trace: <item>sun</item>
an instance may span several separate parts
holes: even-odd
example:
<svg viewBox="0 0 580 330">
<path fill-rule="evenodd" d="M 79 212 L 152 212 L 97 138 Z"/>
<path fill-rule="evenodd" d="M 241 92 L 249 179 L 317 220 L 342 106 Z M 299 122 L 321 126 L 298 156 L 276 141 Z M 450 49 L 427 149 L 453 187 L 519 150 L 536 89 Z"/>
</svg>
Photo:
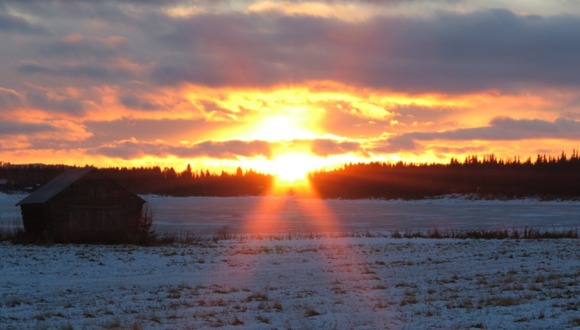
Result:
<svg viewBox="0 0 580 330">
<path fill-rule="evenodd" d="M 287 183 L 293 183 L 306 181 L 308 176 L 309 172 L 313 171 L 316 167 L 313 156 L 303 153 L 296 153 L 288 152 L 275 157 L 271 162 L 270 172 L 280 181 Z"/>
<path fill-rule="evenodd" d="M 309 126 L 312 123 L 307 123 L 305 119 L 309 118 L 305 114 L 298 112 L 291 114 L 266 116 L 251 127 L 251 132 L 248 133 L 245 138 L 259 139 L 269 141 L 290 140 L 315 138 L 316 134 L 314 128 Z"/>
<path fill-rule="evenodd" d="M 274 176 L 276 187 L 280 188 L 289 187 L 297 187 L 309 185 L 308 177 L 310 173 L 324 167 L 324 159 L 305 150 L 279 150 L 270 158 L 264 158 L 251 161 L 251 167 L 261 172 L 270 174 Z"/>
<path fill-rule="evenodd" d="M 247 126 L 242 132 L 242 139 L 266 141 L 269 143 L 271 152 L 268 156 L 246 160 L 249 166 L 261 172 L 274 175 L 277 186 L 288 187 L 294 187 L 308 185 L 308 174 L 313 171 L 324 166 L 325 159 L 312 153 L 312 142 L 322 136 L 318 127 L 319 113 L 307 107 L 293 106 L 285 106 L 259 116 L 252 124 Z"/>
</svg>

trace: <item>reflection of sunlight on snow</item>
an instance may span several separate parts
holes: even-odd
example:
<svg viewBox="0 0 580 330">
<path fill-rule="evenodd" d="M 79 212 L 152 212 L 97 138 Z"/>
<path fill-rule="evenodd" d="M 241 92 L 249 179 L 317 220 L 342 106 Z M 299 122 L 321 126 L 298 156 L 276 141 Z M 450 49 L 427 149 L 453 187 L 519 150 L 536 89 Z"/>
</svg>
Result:
<svg viewBox="0 0 580 330">
<path fill-rule="evenodd" d="M 270 267 L 277 253 L 294 253 L 305 262 L 305 268 L 294 268 L 291 273 L 279 275 L 302 279 L 306 281 L 310 278 L 316 279 L 318 285 L 328 291 L 332 295 L 339 295 L 344 304 L 353 306 L 353 310 L 363 301 L 386 301 L 388 297 L 380 297 L 380 291 L 369 289 L 377 278 L 368 270 L 366 257 L 348 235 L 324 200 L 320 198 L 314 189 L 309 184 L 294 188 L 293 194 L 281 194 L 282 190 L 273 190 L 278 196 L 269 196 L 256 205 L 256 209 L 246 216 L 241 232 L 251 238 L 241 244 L 243 248 L 239 251 L 230 250 L 229 260 L 239 259 L 234 264 L 245 264 L 246 270 L 236 278 L 230 279 L 240 287 L 263 282 L 266 290 L 269 283 L 280 279 L 261 278 L 268 269 L 261 267 Z M 307 263 L 318 265 L 319 274 L 309 274 Z M 304 219 L 300 228 L 296 227 L 296 218 Z M 359 289 L 347 291 L 353 281 Z M 255 257 L 252 264 L 247 263 L 249 254 Z M 220 273 L 227 272 L 224 268 Z M 292 236 L 298 232 L 298 236 Z"/>
<path fill-rule="evenodd" d="M 282 181 L 277 181 L 272 188 L 269 195 L 262 199 L 255 209 L 249 213 L 244 221 L 242 232 L 253 234 L 280 234 L 297 232 L 326 233 L 338 233 L 344 231 L 338 220 L 320 197 L 307 179 L 292 184 Z M 302 219 L 304 221 L 296 223 L 298 219 Z M 301 228 L 296 228 L 297 224 Z M 260 218 L 256 215 L 262 215 Z"/>
</svg>

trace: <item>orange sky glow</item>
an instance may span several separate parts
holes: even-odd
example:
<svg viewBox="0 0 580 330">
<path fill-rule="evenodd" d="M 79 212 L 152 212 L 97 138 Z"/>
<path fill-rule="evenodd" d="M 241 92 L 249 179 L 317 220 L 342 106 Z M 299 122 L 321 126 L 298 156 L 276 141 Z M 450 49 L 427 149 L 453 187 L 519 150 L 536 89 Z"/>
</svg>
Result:
<svg viewBox="0 0 580 330">
<path fill-rule="evenodd" d="M 8 164 L 38 163 L 107 166 L 162 166 L 182 170 L 190 163 L 194 170 L 233 171 L 238 167 L 274 174 L 290 183 L 302 180 L 308 171 L 334 168 L 346 163 L 379 161 L 442 162 L 471 155 L 526 159 L 541 154 L 556 155 L 578 149 L 580 137 L 580 74 L 576 59 L 580 57 L 580 37 L 575 32 L 580 25 L 580 6 L 562 2 L 516 1 L 488 8 L 485 1 L 460 2 L 412 1 L 407 2 L 345 1 L 241 1 L 237 2 L 169 1 L 154 5 L 131 2 L 79 2 L 70 7 L 58 2 L 8 2 L 0 5 L 0 44 L 15 46 L 3 49 L 0 64 L 0 161 Z"/>
</svg>

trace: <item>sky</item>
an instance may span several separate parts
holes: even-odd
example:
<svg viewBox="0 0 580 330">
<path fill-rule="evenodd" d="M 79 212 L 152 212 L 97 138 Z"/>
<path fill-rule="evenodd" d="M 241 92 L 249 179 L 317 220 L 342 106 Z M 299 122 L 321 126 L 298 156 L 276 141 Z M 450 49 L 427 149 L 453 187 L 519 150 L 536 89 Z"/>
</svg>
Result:
<svg viewBox="0 0 580 330">
<path fill-rule="evenodd" d="M 229 170 L 239 167 L 274 173 L 285 166 L 300 172 L 317 168 L 328 169 L 350 162 L 390 161 L 447 163 L 452 157 L 462 160 L 468 155 L 535 158 L 537 154 L 569 154 L 580 146 L 580 1 L 568 0 L 498 0 L 284 1 L 169 0 L 37 1 L 0 0 L 0 161 L 16 164 L 37 163 L 107 166 L 171 166 L 181 171 L 189 163 L 194 169 Z"/>
</svg>

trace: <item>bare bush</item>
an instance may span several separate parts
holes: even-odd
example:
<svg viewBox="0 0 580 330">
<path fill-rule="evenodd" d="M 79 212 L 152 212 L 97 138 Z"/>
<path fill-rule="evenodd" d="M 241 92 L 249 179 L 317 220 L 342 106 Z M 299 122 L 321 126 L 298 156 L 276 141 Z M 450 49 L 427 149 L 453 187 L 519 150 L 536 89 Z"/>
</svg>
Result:
<svg viewBox="0 0 580 330">
<path fill-rule="evenodd" d="M 136 243 L 141 244 L 149 244 L 155 241 L 156 236 L 153 228 L 153 224 L 155 215 L 154 209 L 148 204 L 145 204 L 142 210 L 141 216 L 137 224 L 136 237 Z"/>
</svg>

